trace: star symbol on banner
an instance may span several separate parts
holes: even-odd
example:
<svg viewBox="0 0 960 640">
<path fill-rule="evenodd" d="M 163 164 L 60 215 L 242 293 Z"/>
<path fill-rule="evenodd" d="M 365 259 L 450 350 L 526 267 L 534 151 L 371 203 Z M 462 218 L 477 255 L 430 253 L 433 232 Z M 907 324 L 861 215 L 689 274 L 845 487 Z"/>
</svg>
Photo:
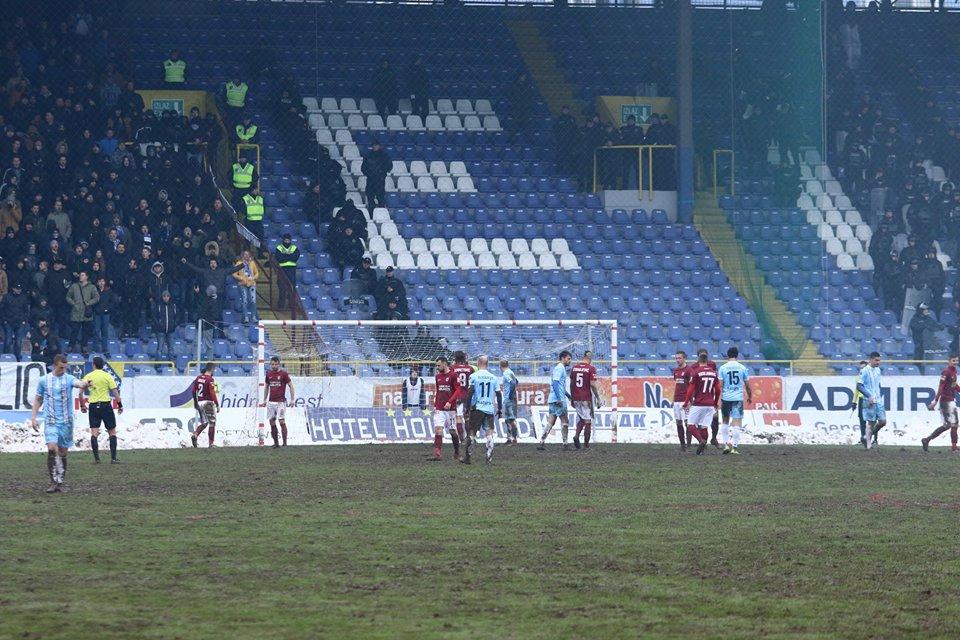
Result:
<svg viewBox="0 0 960 640">
<path fill-rule="evenodd" d="M 386 415 L 389 417 L 394 417 L 396 414 L 396 410 L 394 409 L 387 409 L 386 411 Z"/>
<path fill-rule="evenodd" d="M 431 416 L 433 412 L 429 408 L 422 411 L 425 416 Z"/>
<path fill-rule="evenodd" d="M 403 411 L 403 415 L 406 417 L 412 416 L 412 412 L 413 413 L 411 409 L 406 409 Z"/>
</svg>

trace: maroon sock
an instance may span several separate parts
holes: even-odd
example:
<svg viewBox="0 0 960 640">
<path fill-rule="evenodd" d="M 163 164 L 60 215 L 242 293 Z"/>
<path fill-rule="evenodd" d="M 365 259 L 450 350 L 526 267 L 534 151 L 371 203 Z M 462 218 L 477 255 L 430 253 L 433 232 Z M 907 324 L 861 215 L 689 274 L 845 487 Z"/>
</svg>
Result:
<svg viewBox="0 0 960 640">
<path fill-rule="evenodd" d="M 443 439 L 442 434 L 435 434 L 434 441 L 435 454 L 438 458 L 441 456 L 442 446 Z"/>
<path fill-rule="evenodd" d="M 707 442 L 708 436 L 708 431 L 706 427 L 699 427 L 699 431 L 701 438 L 699 439 L 703 442 Z M 716 437 L 715 433 L 714 435 L 714 439 Z"/>
<path fill-rule="evenodd" d="M 206 424 L 200 424 L 197 428 L 194 434 L 195 437 L 199 437 L 207 426 Z"/>
<path fill-rule="evenodd" d="M 685 434 L 686 431 L 683 425 L 682 421 L 677 421 L 676 426 L 678 437 L 680 441 L 681 446 L 685 446 L 685 444 L 689 444 L 689 437 Z"/>
<path fill-rule="evenodd" d="M 584 428 L 584 443 L 589 445 L 591 436 L 592 428 L 592 423 L 585 423 Z"/>
<path fill-rule="evenodd" d="M 703 435 L 701 429 L 694 425 L 688 425 L 688 433 L 697 439 L 701 443 L 705 441 L 705 437 Z"/>
<path fill-rule="evenodd" d="M 950 434 L 951 444 L 952 448 L 956 448 L 958 444 L 958 427 L 950 427 Z"/>
<path fill-rule="evenodd" d="M 281 421 L 280 426 L 281 427 L 282 443 L 285 447 L 287 445 L 288 435 L 287 424 L 286 426 L 285 421 Z"/>
<path fill-rule="evenodd" d="M 276 424 L 271 424 L 271 436 L 274 444 L 277 445 L 279 444 L 278 439 L 278 430 Z"/>
<path fill-rule="evenodd" d="M 578 419 L 576 427 L 575 438 L 579 438 L 584 428 L 584 423 L 582 420 Z"/>
<path fill-rule="evenodd" d="M 934 440 L 949 429 L 953 432 L 954 430 L 947 426 L 940 426 L 933 431 L 926 439 L 930 441 Z M 952 440 L 955 434 L 951 433 Z"/>
</svg>

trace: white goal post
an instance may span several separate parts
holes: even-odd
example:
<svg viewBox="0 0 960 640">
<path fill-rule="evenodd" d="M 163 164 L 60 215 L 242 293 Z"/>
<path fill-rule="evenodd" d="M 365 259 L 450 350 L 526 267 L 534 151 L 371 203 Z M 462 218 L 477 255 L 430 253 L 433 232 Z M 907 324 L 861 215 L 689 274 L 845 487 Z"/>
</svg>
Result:
<svg viewBox="0 0 960 640">
<path fill-rule="evenodd" d="M 432 388 L 432 374 L 438 357 L 451 358 L 456 351 L 464 351 L 472 365 L 481 353 L 489 357 L 491 370 L 499 375 L 498 361 L 505 358 L 521 380 L 537 380 L 540 393 L 527 393 L 526 405 L 543 399 L 542 390 L 547 388 L 550 372 L 562 350 L 570 351 L 576 361 L 587 351 L 592 351 L 603 389 L 608 385 L 610 442 L 617 442 L 618 410 L 618 386 L 617 321 L 604 319 L 470 320 L 421 320 L 397 321 L 345 320 L 261 320 L 258 324 L 255 373 L 258 403 L 254 420 L 262 444 L 264 438 L 266 410 L 261 406 L 265 390 L 265 375 L 271 357 L 278 356 L 291 376 L 326 391 L 317 393 L 309 410 L 321 409 L 359 418 L 388 407 L 400 397 L 398 389 L 402 381 L 414 368 Z M 366 396 L 354 391 L 354 387 L 365 387 Z"/>
</svg>

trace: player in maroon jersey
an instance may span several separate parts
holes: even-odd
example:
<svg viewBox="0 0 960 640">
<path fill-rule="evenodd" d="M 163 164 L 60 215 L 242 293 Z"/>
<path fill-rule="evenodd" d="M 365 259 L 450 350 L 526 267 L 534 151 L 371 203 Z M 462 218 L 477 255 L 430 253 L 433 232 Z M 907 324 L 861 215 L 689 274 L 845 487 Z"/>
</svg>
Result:
<svg viewBox="0 0 960 640">
<path fill-rule="evenodd" d="M 927 437 L 921 439 L 923 450 L 927 452 L 930 442 L 946 431 L 950 430 L 951 446 L 952 451 L 958 451 L 958 416 L 956 404 L 956 392 L 959 391 L 957 367 L 960 360 L 957 355 L 950 354 L 948 365 L 941 373 L 937 394 L 928 407 L 932 412 L 938 404 L 943 423 Z"/>
<path fill-rule="evenodd" d="M 673 399 L 673 410 L 678 438 L 680 442 L 682 452 L 686 451 L 691 442 L 692 434 L 687 431 L 687 415 L 684 406 L 690 380 L 690 366 L 686 360 L 686 353 L 680 349 L 675 355 L 677 367 L 673 371 L 673 377 L 675 385 Z"/>
<path fill-rule="evenodd" d="M 195 409 L 199 417 L 199 424 L 195 432 L 191 437 L 193 447 L 198 447 L 198 438 L 206 427 L 208 429 L 208 442 L 210 447 L 214 447 L 215 430 L 217 415 L 220 408 L 216 390 L 216 384 L 212 374 L 215 367 L 214 363 L 206 363 L 201 373 L 195 379 L 192 384 L 192 395 Z"/>
<path fill-rule="evenodd" d="M 699 444 L 695 454 L 702 455 L 707 443 L 708 434 L 707 429 L 714 417 L 721 394 L 720 381 L 717 375 L 716 366 L 708 362 L 708 352 L 701 348 L 698 352 L 698 362 L 690 369 L 690 379 L 684 408 L 687 412 L 688 428 L 697 439 Z"/>
<path fill-rule="evenodd" d="M 270 423 L 273 448 L 279 448 L 277 423 L 279 420 L 283 446 L 287 446 L 288 432 L 285 417 L 285 410 L 287 406 L 286 391 L 290 390 L 290 407 L 295 403 L 295 390 L 290 376 L 281 366 L 280 357 L 272 356 L 270 362 L 270 371 L 266 372 L 264 399 L 267 417 Z"/>
<path fill-rule="evenodd" d="M 580 449 L 580 434 L 584 434 L 584 448 L 589 448 L 594 412 L 594 401 L 598 409 L 602 404 L 602 398 L 597 381 L 597 370 L 592 364 L 592 352 L 588 350 L 583 353 L 582 360 L 570 369 L 570 396 L 572 405 L 577 414 L 577 421 L 576 430 L 573 442 L 576 449 Z"/>
<path fill-rule="evenodd" d="M 457 429 L 455 394 L 457 390 L 457 381 L 456 374 L 449 368 L 449 362 L 446 357 L 440 356 L 436 362 L 435 387 L 434 403 L 435 415 L 434 424 L 435 428 L 434 445 L 435 460 L 440 460 L 443 440 L 443 430 L 448 430 L 451 436 L 454 449 L 454 460 L 460 459 L 460 439 Z"/>
<path fill-rule="evenodd" d="M 456 380 L 456 388 L 454 398 L 455 402 L 456 420 L 456 428 L 460 439 L 463 440 L 465 436 L 465 409 L 464 404 L 467 399 L 469 391 L 469 378 L 475 369 L 468 363 L 466 353 L 462 351 L 456 351 L 454 354 L 454 363 L 451 369 L 455 376 Z"/>
</svg>

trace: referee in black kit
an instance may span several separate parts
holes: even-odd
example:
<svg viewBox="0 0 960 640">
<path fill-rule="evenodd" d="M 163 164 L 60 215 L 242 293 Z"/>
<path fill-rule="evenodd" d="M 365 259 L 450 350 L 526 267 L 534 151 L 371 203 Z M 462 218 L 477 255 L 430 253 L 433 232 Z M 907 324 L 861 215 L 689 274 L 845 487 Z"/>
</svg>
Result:
<svg viewBox="0 0 960 640">
<path fill-rule="evenodd" d="M 104 370 L 104 361 L 102 357 L 97 356 L 92 359 L 94 370 L 84 376 L 83 380 L 89 382 L 89 399 L 80 393 L 80 404 L 81 412 L 87 413 L 89 403 L 89 424 L 91 436 L 90 442 L 96 464 L 100 464 L 99 447 L 98 440 L 101 424 L 106 427 L 109 437 L 109 442 L 112 464 L 120 463 L 117 456 L 116 418 L 112 405 L 111 397 L 116 399 L 118 411 L 122 414 L 123 408 L 115 378 Z"/>
</svg>

